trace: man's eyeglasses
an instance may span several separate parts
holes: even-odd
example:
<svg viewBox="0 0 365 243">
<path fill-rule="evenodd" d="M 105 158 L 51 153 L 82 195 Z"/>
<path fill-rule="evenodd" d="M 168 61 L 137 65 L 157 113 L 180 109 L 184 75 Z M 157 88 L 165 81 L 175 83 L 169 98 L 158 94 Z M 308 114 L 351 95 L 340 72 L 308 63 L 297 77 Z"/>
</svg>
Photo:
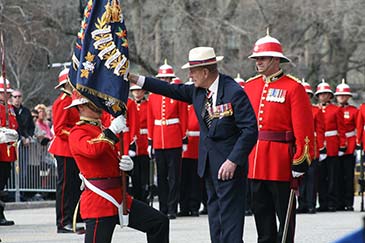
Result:
<svg viewBox="0 0 365 243">
<path fill-rule="evenodd" d="M 21 98 L 23 96 L 19 95 L 16 95 L 11 97 L 15 98 Z"/>
</svg>

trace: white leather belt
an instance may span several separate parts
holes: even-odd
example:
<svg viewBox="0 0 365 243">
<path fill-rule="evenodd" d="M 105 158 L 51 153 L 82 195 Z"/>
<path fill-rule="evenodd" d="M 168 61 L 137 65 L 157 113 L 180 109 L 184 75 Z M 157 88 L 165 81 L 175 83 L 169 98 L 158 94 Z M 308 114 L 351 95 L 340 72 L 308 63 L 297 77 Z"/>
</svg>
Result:
<svg viewBox="0 0 365 243">
<path fill-rule="evenodd" d="M 331 131 L 326 131 L 325 133 L 325 137 L 337 136 L 338 134 L 337 130 L 333 130 Z"/>
<path fill-rule="evenodd" d="M 162 125 L 169 125 L 178 124 L 180 122 L 179 118 L 170 118 L 172 119 L 162 120 L 154 120 L 154 124 L 157 125 L 161 126 Z"/>
<path fill-rule="evenodd" d="M 140 132 L 141 136 L 143 134 L 148 134 L 148 129 L 146 128 L 142 128 L 141 130 L 140 128 Z"/>
<path fill-rule="evenodd" d="M 356 130 L 349 132 L 345 133 L 345 134 L 347 138 L 356 136 Z"/>
<path fill-rule="evenodd" d="M 187 134 L 187 136 L 191 137 L 196 136 L 200 136 L 200 131 L 188 131 Z"/>
</svg>

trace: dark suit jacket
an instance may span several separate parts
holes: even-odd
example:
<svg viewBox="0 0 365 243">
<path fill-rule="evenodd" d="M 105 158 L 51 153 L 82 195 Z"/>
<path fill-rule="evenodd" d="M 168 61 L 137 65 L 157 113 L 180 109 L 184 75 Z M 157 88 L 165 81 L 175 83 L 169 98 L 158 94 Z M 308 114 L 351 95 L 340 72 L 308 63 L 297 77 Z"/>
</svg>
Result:
<svg viewBox="0 0 365 243">
<path fill-rule="evenodd" d="M 209 129 L 201 116 L 204 107 L 206 92 L 204 88 L 197 88 L 193 85 L 176 84 L 172 84 L 152 78 L 147 77 L 143 87 L 143 89 L 192 104 L 193 104 L 200 126 L 200 137 L 198 167 L 198 173 L 200 177 L 204 176 L 207 160 L 211 171 L 212 175 L 218 175 L 218 170 L 227 158 L 242 168 L 247 169 L 248 159 L 249 154 L 256 142 L 258 134 L 256 117 L 245 91 L 230 77 L 220 73 L 216 105 L 231 103 L 233 110 L 233 115 L 226 117 L 214 119 Z"/>
</svg>

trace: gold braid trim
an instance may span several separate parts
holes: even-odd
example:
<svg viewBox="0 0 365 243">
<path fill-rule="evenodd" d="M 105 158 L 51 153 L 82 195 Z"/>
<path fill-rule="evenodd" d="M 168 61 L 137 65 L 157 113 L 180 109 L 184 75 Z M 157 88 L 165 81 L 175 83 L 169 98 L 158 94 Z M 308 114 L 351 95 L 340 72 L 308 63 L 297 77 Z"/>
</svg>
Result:
<svg viewBox="0 0 365 243">
<path fill-rule="evenodd" d="M 69 136 L 70 134 L 70 132 L 66 130 L 62 129 L 61 132 L 63 134 L 65 134 Z"/>
<path fill-rule="evenodd" d="M 258 75 L 257 75 L 253 77 L 252 77 L 245 81 L 245 83 L 247 83 L 263 75 L 260 74 Z"/>
<path fill-rule="evenodd" d="M 309 153 L 309 143 L 310 141 L 307 135 L 304 140 L 305 140 L 304 150 L 302 155 L 298 158 L 294 160 L 293 161 L 293 165 L 297 165 L 301 164 L 305 161 L 307 161 L 308 165 L 310 165 L 312 160 Z"/>
<path fill-rule="evenodd" d="M 112 146 L 116 145 L 115 144 L 114 141 L 108 138 L 103 134 L 105 133 L 101 133 L 98 137 L 87 141 L 90 144 L 97 144 L 95 143 L 105 142 L 111 145 Z"/>
</svg>

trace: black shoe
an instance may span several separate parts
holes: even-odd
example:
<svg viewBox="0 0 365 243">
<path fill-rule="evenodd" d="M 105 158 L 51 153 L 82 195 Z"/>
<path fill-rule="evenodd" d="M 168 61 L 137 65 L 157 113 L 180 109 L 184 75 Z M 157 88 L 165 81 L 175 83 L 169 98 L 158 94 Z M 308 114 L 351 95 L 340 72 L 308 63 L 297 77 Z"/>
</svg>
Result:
<svg viewBox="0 0 365 243">
<path fill-rule="evenodd" d="M 296 214 L 304 214 L 308 212 L 308 209 L 306 208 L 301 207 L 303 208 L 297 208 L 296 210 Z"/>
<path fill-rule="evenodd" d="M 245 209 L 245 216 L 252 216 L 253 213 L 251 209 L 247 209 L 246 211 Z"/>
<path fill-rule="evenodd" d="M 7 219 L 3 218 L 1 219 L 0 220 L 0 226 L 10 226 L 15 224 L 14 221 L 10 220 L 5 220 Z"/>
<path fill-rule="evenodd" d="M 190 216 L 197 217 L 199 217 L 199 211 L 191 211 Z"/>
<path fill-rule="evenodd" d="M 346 206 L 344 209 L 344 211 L 354 211 L 354 210 L 353 206 Z"/>
<path fill-rule="evenodd" d="M 187 211 L 182 211 L 178 213 L 177 216 L 179 217 L 183 217 L 190 216 L 189 212 Z"/>
<path fill-rule="evenodd" d="M 85 234 L 85 230 L 84 227 L 76 227 L 76 232 L 73 231 L 72 227 L 73 226 L 69 224 L 62 227 L 58 227 L 57 229 L 57 233 L 72 233 L 81 234 Z"/>
<path fill-rule="evenodd" d="M 207 209 L 205 206 L 202 211 L 201 209 L 200 213 L 199 211 L 200 215 L 207 215 L 208 214 Z"/>
<path fill-rule="evenodd" d="M 167 214 L 167 217 L 171 220 L 176 219 L 176 214 Z"/>
<path fill-rule="evenodd" d="M 311 214 L 315 214 L 316 213 L 316 209 L 314 208 L 308 208 L 308 212 L 306 213 Z"/>
</svg>

